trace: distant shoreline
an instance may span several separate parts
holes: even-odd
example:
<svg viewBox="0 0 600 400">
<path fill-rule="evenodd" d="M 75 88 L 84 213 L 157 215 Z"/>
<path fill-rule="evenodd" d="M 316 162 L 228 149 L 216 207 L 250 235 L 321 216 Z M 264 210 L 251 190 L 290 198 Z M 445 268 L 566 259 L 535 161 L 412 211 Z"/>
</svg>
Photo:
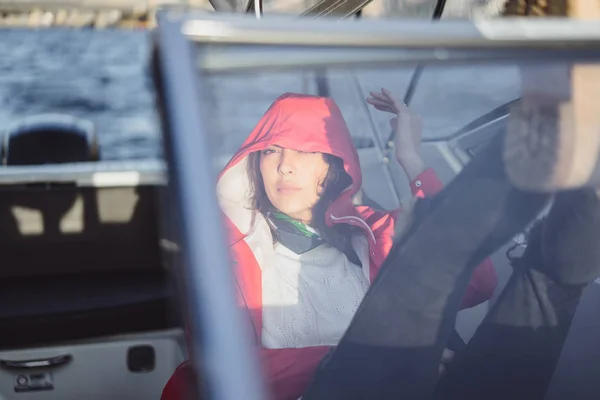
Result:
<svg viewBox="0 0 600 400">
<path fill-rule="evenodd" d="M 50 27 L 54 26 L 84 28 L 95 28 L 150 29 L 155 26 L 155 11 L 165 5 L 212 11 L 212 7 L 208 0 L 41 0 L 0 0 L 0 26 L 25 27 Z M 430 13 L 435 0 L 374 0 L 363 9 L 363 17 L 370 18 L 427 17 Z M 498 16 L 505 0 L 462 0 L 448 3 L 444 11 L 444 18 L 492 18 Z M 298 14 L 316 4 L 319 0 L 263 0 L 263 9 L 265 13 Z"/>
</svg>

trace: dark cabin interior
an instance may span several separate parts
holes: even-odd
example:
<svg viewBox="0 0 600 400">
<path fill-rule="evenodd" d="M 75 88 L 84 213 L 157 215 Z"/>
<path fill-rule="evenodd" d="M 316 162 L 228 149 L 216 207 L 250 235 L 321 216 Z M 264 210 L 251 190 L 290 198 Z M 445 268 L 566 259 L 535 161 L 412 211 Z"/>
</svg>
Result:
<svg viewBox="0 0 600 400">
<path fill-rule="evenodd" d="M 0 341 L 2 348 L 30 347 L 109 335 L 170 328 L 177 325 L 171 307 L 172 290 L 159 245 L 159 232 L 160 222 L 157 215 L 160 187 L 148 186 L 108 188 L 78 187 L 74 185 L 34 185 L 0 186 L 0 220 L 3 228 L 0 232 L 0 252 L 3 264 L 0 273 Z"/>
</svg>

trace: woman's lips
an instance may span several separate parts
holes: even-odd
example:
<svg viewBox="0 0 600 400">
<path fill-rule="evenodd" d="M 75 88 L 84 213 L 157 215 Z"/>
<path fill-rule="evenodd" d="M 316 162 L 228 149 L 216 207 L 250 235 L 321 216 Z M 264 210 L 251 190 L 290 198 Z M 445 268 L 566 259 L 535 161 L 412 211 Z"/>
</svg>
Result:
<svg viewBox="0 0 600 400">
<path fill-rule="evenodd" d="M 292 194 L 297 192 L 301 190 L 301 188 L 294 185 L 288 184 L 281 184 L 276 187 L 278 192 L 284 194 Z"/>
</svg>

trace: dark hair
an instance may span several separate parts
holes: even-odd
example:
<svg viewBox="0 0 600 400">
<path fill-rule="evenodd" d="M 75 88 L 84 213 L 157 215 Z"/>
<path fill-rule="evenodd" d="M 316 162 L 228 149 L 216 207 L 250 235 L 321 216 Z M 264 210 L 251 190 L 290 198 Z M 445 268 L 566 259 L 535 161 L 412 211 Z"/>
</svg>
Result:
<svg viewBox="0 0 600 400">
<path fill-rule="evenodd" d="M 349 174 L 345 171 L 342 159 L 328 154 L 323 154 L 325 160 L 329 166 L 328 172 L 322 183 L 323 190 L 318 201 L 313 208 L 311 226 L 319 232 L 321 236 L 327 244 L 343 252 L 347 245 L 352 235 L 363 232 L 360 228 L 345 223 L 337 224 L 331 227 L 326 224 L 325 219 L 325 214 L 331 204 L 339 197 L 342 192 L 352 184 L 352 179 Z M 247 168 L 252 190 L 251 204 L 251 208 L 265 215 L 269 211 L 274 209 L 266 193 L 262 176 L 260 172 L 260 152 L 254 152 L 249 155 Z M 272 227 L 271 229 L 275 243 L 277 240 L 276 235 Z"/>
</svg>

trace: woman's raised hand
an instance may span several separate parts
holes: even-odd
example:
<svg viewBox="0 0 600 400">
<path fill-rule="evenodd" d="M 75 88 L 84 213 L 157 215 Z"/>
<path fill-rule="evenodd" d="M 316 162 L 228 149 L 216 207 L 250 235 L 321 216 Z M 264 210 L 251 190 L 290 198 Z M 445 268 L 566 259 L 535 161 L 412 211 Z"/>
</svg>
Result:
<svg viewBox="0 0 600 400">
<path fill-rule="evenodd" d="M 423 126 L 421 117 L 416 113 L 408 108 L 405 103 L 395 98 L 392 92 L 387 89 L 383 88 L 379 92 L 371 91 L 370 96 L 365 101 L 372 105 L 378 110 L 391 113 L 396 115 L 390 121 L 390 125 L 395 133 L 394 145 L 396 158 L 407 174 L 411 182 L 426 168 L 420 154 L 420 150 Z"/>
</svg>

